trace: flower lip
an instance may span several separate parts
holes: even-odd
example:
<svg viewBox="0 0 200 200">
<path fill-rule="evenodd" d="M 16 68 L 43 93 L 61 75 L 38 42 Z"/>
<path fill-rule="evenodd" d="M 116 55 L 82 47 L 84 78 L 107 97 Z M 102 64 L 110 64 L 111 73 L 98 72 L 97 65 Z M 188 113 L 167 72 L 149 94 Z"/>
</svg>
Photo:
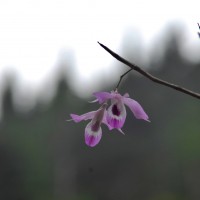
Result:
<svg viewBox="0 0 200 200">
<path fill-rule="evenodd" d="M 120 116 L 120 112 L 121 113 L 116 104 L 115 103 L 112 107 L 112 111 L 113 115 Z"/>
<path fill-rule="evenodd" d="M 98 144 L 96 141 L 95 137 L 91 135 L 91 136 L 87 138 L 86 143 L 87 144 L 91 147 L 93 147 L 97 144 Z"/>
<path fill-rule="evenodd" d="M 122 128 L 125 122 L 126 116 L 126 111 L 125 107 L 121 101 L 117 101 L 115 102 L 113 103 L 115 104 L 111 104 L 111 105 L 108 109 L 106 118 L 109 125 L 114 128 Z"/>
<path fill-rule="evenodd" d="M 102 136 L 102 130 L 100 126 L 97 131 L 93 131 L 92 128 L 92 121 L 86 126 L 85 131 L 85 142 L 88 146 L 93 147 L 97 145 L 100 141 Z"/>
<path fill-rule="evenodd" d="M 100 121 L 96 121 L 93 125 L 92 123 L 91 130 L 95 132 L 99 130 L 101 123 Z"/>
</svg>

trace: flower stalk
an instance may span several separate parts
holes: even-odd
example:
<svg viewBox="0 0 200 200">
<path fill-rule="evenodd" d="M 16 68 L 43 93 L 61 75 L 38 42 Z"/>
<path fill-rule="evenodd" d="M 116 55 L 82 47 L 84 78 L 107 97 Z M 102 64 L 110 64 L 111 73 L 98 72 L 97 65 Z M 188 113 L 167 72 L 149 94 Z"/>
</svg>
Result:
<svg viewBox="0 0 200 200">
<path fill-rule="evenodd" d="M 129 69 L 129 70 L 125 72 L 125 73 L 120 76 L 120 79 L 115 89 L 115 91 L 117 91 L 122 80 L 124 76 L 128 74 L 129 72 L 133 70 L 134 69 Z"/>
</svg>

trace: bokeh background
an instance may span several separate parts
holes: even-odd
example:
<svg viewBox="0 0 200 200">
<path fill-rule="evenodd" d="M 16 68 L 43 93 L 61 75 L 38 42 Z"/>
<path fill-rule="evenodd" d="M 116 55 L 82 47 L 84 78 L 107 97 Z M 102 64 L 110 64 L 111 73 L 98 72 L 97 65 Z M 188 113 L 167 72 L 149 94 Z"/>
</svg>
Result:
<svg viewBox="0 0 200 200">
<path fill-rule="evenodd" d="M 90 148 L 84 144 L 84 129 L 88 122 L 75 123 L 66 121 L 71 113 L 81 114 L 99 108 L 99 104 L 89 104 L 88 101 L 93 100 L 92 91 L 112 91 L 119 80 L 120 75 L 129 68 L 114 59 L 97 44 L 97 39 L 130 61 L 136 63 L 149 72 L 158 77 L 185 87 L 200 93 L 200 40 L 197 33 L 198 28 L 196 19 L 189 18 L 189 14 L 195 14 L 196 8 L 192 1 L 185 3 L 189 12 L 184 14 L 184 6 L 178 1 L 165 7 L 156 1 L 150 3 L 133 1 L 124 1 L 119 3 L 88 1 L 70 7 L 71 3 L 67 1 L 53 1 L 40 3 L 31 1 L 9 4 L 2 1 L 0 5 L 5 12 L 0 14 L 0 21 L 1 29 L 0 34 L 1 50 L 0 59 L 1 75 L 0 106 L 1 110 L 0 131 L 0 200 L 7 200 L 117 200 L 200 200 L 200 116 L 200 104 L 199 100 L 164 86 L 154 83 L 135 72 L 129 73 L 123 80 L 119 90 L 122 94 L 127 92 L 142 105 L 150 117 L 151 123 L 135 119 L 127 108 L 128 115 L 124 128 L 125 136 L 114 130 L 110 131 L 103 125 L 103 138 L 96 147 Z M 163 21 L 162 10 L 175 11 L 163 16 L 170 20 L 161 25 L 157 20 Z M 70 29 L 74 38 L 69 37 L 66 27 L 72 24 L 79 29 Z M 48 32 L 57 38 L 61 38 L 58 42 L 48 37 Z M 179 20 L 169 18 L 174 14 L 184 17 Z M 54 14 L 48 19 L 50 13 L 57 10 L 60 14 L 58 18 Z M 54 49 L 48 55 L 44 51 L 47 44 L 47 49 Z M 139 14 L 135 16 L 130 14 L 135 8 Z M 73 15 L 66 16 L 62 15 L 65 10 Z M 43 22 L 37 27 L 36 18 Z M 66 23 L 59 23 L 63 16 Z M 29 24 L 19 25 L 23 20 Z M 32 34 L 32 28 L 38 28 Z M 152 39 L 148 34 L 155 35 Z"/>
</svg>

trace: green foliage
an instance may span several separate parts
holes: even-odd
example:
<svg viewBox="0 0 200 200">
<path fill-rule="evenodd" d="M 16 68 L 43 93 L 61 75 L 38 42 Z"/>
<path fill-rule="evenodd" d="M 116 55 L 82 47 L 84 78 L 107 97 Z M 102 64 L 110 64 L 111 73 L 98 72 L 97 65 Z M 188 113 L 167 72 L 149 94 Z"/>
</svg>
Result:
<svg viewBox="0 0 200 200">
<path fill-rule="evenodd" d="M 115 130 L 109 131 L 103 126 L 103 136 L 99 145 L 94 148 L 87 147 L 84 143 L 84 129 L 87 123 L 76 124 L 72 122 L 66 122 L 70 113 L 80 114 L 93 110 L 94 106 L 75 96 L 66 83 L 62 75 L 58 84 L 57 92 L 53 100 L 47 105 L 43 106 L 39 102 L 35 108 L 27 113 L 15 112 L 12 101 L 12 84 L 8 87 L 3 97 L 3 118 L 0 124 L 0 160 L 1 164 L 0 173 L 0 199 L 7 200 L 21 199 L 38 200 L 86 200 L 106 199 L 171 200 L 180 200 L 199 199 L 199 179 L 200 147 L 199 143 L 200 137 L 199 115 L 200 111 L 199 101 L 165 87 L 157 85 L 144 78 L 130 76 L 122 85 L 121 92 L 127 92 L 142 104 L 150 117 L 151 123 L 146 123 L 134 119 L 132 115 L 128 115 L 124 131 L 126 135 L 121 135 Z M 179 50 L 177 34 L 171 41 L 167 41 L 166 51 L 162 61 L 152 58 L 152 73 L 157 76 L 184 86 L 199 90 L 199 84 L 200 65 L 189 63 L 180 56 Z M 128 56 L 132 54 L 126 48 Z M 130 45 L 135 43 L 130 40 Z"/>
</svg>

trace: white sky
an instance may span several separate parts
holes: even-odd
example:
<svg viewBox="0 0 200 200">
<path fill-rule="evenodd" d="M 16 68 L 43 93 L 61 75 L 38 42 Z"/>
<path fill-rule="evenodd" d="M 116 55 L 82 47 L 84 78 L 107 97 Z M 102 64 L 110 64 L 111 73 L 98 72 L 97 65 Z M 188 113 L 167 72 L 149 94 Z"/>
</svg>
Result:
<svg viewBox="0 0 200 200">
<path fill-rule="evenodd" d="M 19 82 L 17 87 L 21 88 L 25 91 L 23 88 L 34 89 L 40 86 L 47 77 L 55 71 L 60 52 L 70 50 L 74 53 L 74 59 L 77 70 L 73 85 L 78 93 L 78 88 L 82 90 L 87 87 L 92 89 L 91 85 L 98 81 L 98 75 L 102 72 L 112 74 L 111 65 L 114 59 L 103 50 L 96 42 L 99 41 L 116 51 L 119 50 L 125 32 L 128 28 L 133 27 L 143 40 L 143 44 L 148 48 L 165 27 L 166 23 L 175 21 L 183 23 L 187 29 L 187 35 L 185 43 L 187 48 L 183 49 L 186 54 L 190 53 L 197 42 L 200 47 L 199 40 L 197 34 L 198 29 L 197 22 L 200 22 L 199 2 L 192 0 L 188 1 L 178 0 L 170 0 L 166 1 L 156 0 L 147 1 L 143 0 L 97 0 L 17 0 L 0 0 L 0 84 L 4 73 L 8 69 L 14 69 L 19 76 Z"/>
</svg>

